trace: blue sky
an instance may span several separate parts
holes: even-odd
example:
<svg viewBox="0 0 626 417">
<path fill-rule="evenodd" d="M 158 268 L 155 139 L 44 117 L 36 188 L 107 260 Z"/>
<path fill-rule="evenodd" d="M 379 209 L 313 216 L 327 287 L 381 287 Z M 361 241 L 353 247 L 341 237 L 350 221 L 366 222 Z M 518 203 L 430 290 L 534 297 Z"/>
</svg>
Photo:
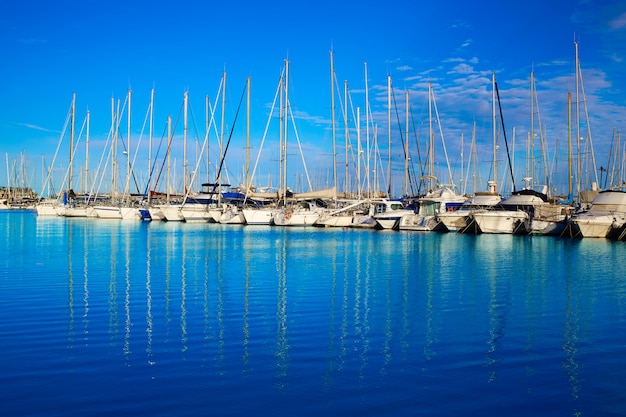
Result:
<svg viewBox="0 0 626 417">
<path fill-rule="evenodd" d="M 329 51 L 333 50 L 335 74 L 341 91 L 336 97 L 336 143 L 344 144 L 344 127 L 340 109 L 345 81 L 349 84 L 351 104 L 360 107 L 364 140 L 365 98 L 364 65 L 367 61 L 369 97 L 384 169 L 387 163 L 387 76 L 391 77 L 396 104 L 392 112 L 393 194 L 402 194 L 402 147 L 405 91 L 409 91 L 411 113 L 410 152 L 415 164 L 418 142 L 423 154 L 428 133 L 427 83 L 432 83 L 444 139 L 457 185 L 461 176 L 461 134 L 464 138 L 463 164 L 466 168 L 474 120 L 477 126 L 478 159 L 483 184 L 491 175 L 491 73 L 496 72 L 508 141 L 512 140 L 515 127 L 516 186 L 525 175 L 525 141 L 531 126 L 529 74 L 534 69 L 541 120 L 550 165 L 563 172 L 567 130 L 567 91 L 574 93 L 574 40 L 578 40 L 585 93 L 597 165 L 606 167 L 614 130 L 622 130 L 626 121 L 626 4 L 618 1 L 430 2 L 401 1 L 317 2 L 248 1 L 218 2 L 192 1 L 59 1 L 6 0 L 0 4 L 0 51 L 4 59 L 0 69 L 0 150 L 13 178 L 40 191 L 43 164 L 50 164 L 61 135 L 73 94 L 77 95 L 76 120 L 77 131 L 90 110 L 90 172 L 95 172 L 111 125 L 111 99 L 124 101 L 128 90 L 132 90 L 131 155 L 140 136 L 148 108 L 151 89 L 155 88 L 154 147 L 162 139 L 168 116 L 179 117 L 184 92 L 188 91 L 190 111 L 188 160 L 195 166 L 195 143 L 204 141 L 205 96 L 220 110 L 215 101 L 223 72 L 227 74 L 225 117 L 228 136 L 247 77 L 251 77 L 251 119 L 252 161 L 256 158 L 285 58 L 290 60 L 289 96 L 309 173 L 316 187 L 332 182 L 332 149 Z M 272 119 L 254 183 L 261 185 L 278 181 L 277 153 L 278 122 Z M 242 182 L 246 111 L 241 112 L 226 159 L 230 183 Z M 290 187 L 300 188 L 304 173 L 293 130 L 290 134 Z M 147 130 L 144 134 L 134 170 L 141 183 L 147 175 Z M 443 150 L 437 126 L 435 154 L 441 182 L 447 182 Z M 64 172 L 69 158 L 69 140 L 65 138 L 54 169 Z M 182 166 L 182 121 L 175 132 L 173 153 Z M 217 165 L 216 138 L 210 137 L 212 164 Z M 355 120 L 350 116 L 350 139 L 356 141 Z M 506 157 L 500 152 L 498 170 L 503 175 Z M 0 170 L 0 185 L 7 184 L 7 168 Z M 214 173 L 202 172 L 201 181 L 214 180 Z M 342 179 L 344 149 L 338 151 Z M 79 146 L 77 160 L 84 155 L 84 148 Z M 126 137 L 126 115 L 121 134 Z"/>
</svg>

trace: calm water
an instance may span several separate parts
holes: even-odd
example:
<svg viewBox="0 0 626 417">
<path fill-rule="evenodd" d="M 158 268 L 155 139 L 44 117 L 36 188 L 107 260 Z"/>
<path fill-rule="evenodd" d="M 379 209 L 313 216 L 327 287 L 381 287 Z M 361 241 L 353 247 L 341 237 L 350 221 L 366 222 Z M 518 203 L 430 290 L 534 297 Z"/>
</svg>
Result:
<svg viewBox="0 0 626 417">
<path fill-rule="evenodd" d="M 626 244 L 600 240 L 567 240 L 539 237 L 404 233 L 358 230 L 306 229 L 107 221 L 87 219 L 39 218 L 29 211 L 0 213 L 0 370 L 2 414 L 8 416 L 98 415 L 309 416 L 336 415 L 383 416 L 610 416 L 626 415 Z"/>
</svg>

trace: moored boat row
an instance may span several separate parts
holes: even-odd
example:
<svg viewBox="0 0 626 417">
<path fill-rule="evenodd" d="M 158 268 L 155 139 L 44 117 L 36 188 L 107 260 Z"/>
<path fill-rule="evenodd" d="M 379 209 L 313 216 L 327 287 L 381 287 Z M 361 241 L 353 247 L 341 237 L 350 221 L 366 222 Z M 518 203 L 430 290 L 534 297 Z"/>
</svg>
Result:
<svg viewBox="0 0 626 417">
<path fill-rule="evenodd" d="M 478 234 L 530 234 L 580 238 L 607 238 L 615 240 L 626 240 L 626 192 L 619 190 L 607 190 L 599 192 L 586 209 L 577 211 L 570 204 L 548 201 L 545 194 L 526 189 L 514 193 L 500 202 L 500 196 L 492 191 L 480 193 L 461 201 L 460 197 L 445 188 L 417 200 L 414 207 L 400 200 L 376 199 L 344 201 L 342 206 L 331 207 L 333 202 L 320 200 L 296 201 L 280 206 L 244 206 L 231 202 L 218 205 L 213 202 L 180 204 L 158 204 L 147 206 L 136 203 L 125 206 L 61 204 L 55 201 L 43 200 L 36 206 L 38 216 L 87 217 L 104 219 L 168 221 L 180 221 L 190 223 L 213 223 L 247 225 L 270 225 L 275 226 L 365 228 L 425 232 L 433 231 Z"/>
</svg>

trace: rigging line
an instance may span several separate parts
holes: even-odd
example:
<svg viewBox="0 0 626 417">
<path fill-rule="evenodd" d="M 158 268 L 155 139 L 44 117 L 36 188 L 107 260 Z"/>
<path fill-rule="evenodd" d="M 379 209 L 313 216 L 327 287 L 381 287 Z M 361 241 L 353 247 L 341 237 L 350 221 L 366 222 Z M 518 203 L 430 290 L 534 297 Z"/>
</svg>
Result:
<svg viewBox="0 0 626 417">
<path fill-rule="evenodd" d="M 173 141 L 168 139 L 168 146 L 159 171 L 157 178 L 157 183 L 162 174 L 167 161 L 167 156 L 170 154 Z M 172 138 L 173 140 L 173 137 L 180 119 L 183 110 L 184 104 L 185 103 L 181 104 L 181 108 L 179 110 L 178 116 L 171 132 Z M 156 183 L 155 185 L 155 190 L 156 188 Z"/>
<path fill-rule="evenodd" d="M 247 82 L 242 93 L 235 117 L 229 135 L 228 140 L 221 159 L 218 171 L 216 174 L 216 178 L 220 178 L 220 177 L 224 162 L 232 137 L 236 123 L 241 107 L 247 88 Z M 217 182 L 213 184 L 213 188 L 211 192 L 211 197 L 214 193 L 218 185 Z"/>
<path fill-rule="evenodd" d="M 513 188 L 513 192 L 517 191 L 516 190 L 515 183 L 512 166 L 510 153 L 507 139 L 502 110 L 499 92 L 497 82 L 494 82 L 497 98 L 499 110 L 501 121 L 501 125 L 505 142 L 509 167 Z"/>
<path fill-rule="evenodd" d="M 164 126 L 162 135 L 158 145 L 156 153 L 149 172 L 148 181 L 146 185 L 142 200 L 145 199 L 149 191 L 150 181 L 155 170 L 156 169 L 158 157 L 163 143 L 164 138 L 166 134 L 167 125 Z M 160 172 L 154 184 L 154 190 L 158 189 L 158 185 L 160 178 Z"/>
<path fill-rule="evenodd" d="M 402 153 L 405 159 L 409 158 L 410 154 L 407 156 L 407 148 L 405 145 L 405 141 L 408 141 L 408 137 L 404 138 L 402 126 L 401 121 L 399 118 L 397 102 L 396 101 L 395 92 L 392 85 L 391 90 L 397 122 L 402 146 Z M 411 172 L 409 169 L 408 174 L 409 185 L 411 182 Z"/>
</svg>

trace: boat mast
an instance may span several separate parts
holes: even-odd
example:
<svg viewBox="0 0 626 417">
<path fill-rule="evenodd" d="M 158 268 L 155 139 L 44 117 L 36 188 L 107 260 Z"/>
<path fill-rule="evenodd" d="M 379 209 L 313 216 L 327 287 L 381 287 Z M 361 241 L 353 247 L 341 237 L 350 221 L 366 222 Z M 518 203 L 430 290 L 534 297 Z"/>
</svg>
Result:
<svg viewBox="0 0 626 417">
<path fill-rule="evenodd" d="M 349 173 L 349 149 L 350 145 L 349 136 L 348 113 L 348 101 L 349 97 L 348 90 L 348 82 L 346 79 L 344 82 L 344 103 L 343 112 L 345 135 L 345 193 L 346 198 L 350 190 L 351 183 Z"/>
<path fill-rule="evenodd" d="M 409 171 L 408 172 L 409 154 L 408 142 L 409 134 L 409 93 L 408 89 L 405 93 L 405 131 L 404 152 L 405 156 L 404 161 L 404 191 L 403 189 L 404 196 L 408 196 Z"/>
<path fill-rule="evenodd" d="M 74 93 L 73 96 L 71 110 L 70 138 L 70 146 L 69 169 L 69 174 L 68 189 L 72 189 L 73 164 L 74 146 L 75 122 L 75 113 L 76 97 L 76 93 Z"/>
<path fill-rule="evenodd" d="M 330 71 L 331 85 L 330 83 L 331 91 L 331 132 L 332 138 L 333 160 L 333 183 L 336 191 L 337 183 L 337 158 L 336 141 L 335 118 L 335 91 L 334 93 L 335 86 L 334 82 L 335 78 L 334 67 L 333 55 L 333 51 L 331 49 L 330 54 Z M 335 205 L 336 203 L 336 192 L 335 194 Z"/>
<path fill-rule="evenodd" d="M 89 190 L 89 151 L 90 129 L 90 112 L 88 109 L 86 119 L 87 117 L 86 128 L 86 135 L 85 156 L 85 190 Z"/>
<path fill-rule="evenodd" d="M 571 120 L 571 107 L 572 101 L 571 92 L 568 91 L 567 98 L 567 121 L 568 125 L 567 129 L 568 137 L 568 202 L 571 203 L 573 196 L 573 179 L 572 164 L 573 160 L 572 155 L 572 143 Z"/>
<path fill-rule="evenodd" d="M 360 123 L 360 107 L 357 107 L 356 116 L 356 123 L 357 145 L 357 194 L 359 201 L 362 197 L 361 178 L 361 156 L 362 152 Z"/>
<path fill-rule="evenodd" d="M 389 74 L 387 77 L 387 105 L 388 109 L 387 113 L 388 135 L 388 179 L 387 196 L 391 199 L 392 191 L 392 162 L 391 139 L 391 77 Z"/>
<path fill-rule="evenodd" d="M 428 174 L 430 178 L 429 180 L 430 184 L 429 188 L 430 190 L 434 189 L 434 182 L 433 184 L 434 176 L 434 133 L 432 123 L 432 88 L 430 80 L 428 83 L 428 91 L 429 125 L 429 172 Z"/>
<path fill-rule="evenodd" d="M 126 154 L 127 164 L 127 169 L 125 190 L 125 198 L 130 200 L 130 191 L 131 169 L 131 98 L 132 90 L 128 90 L 128 102 L 127 125 L 127 142 L 128 142 Z"/>
<path fill-rule="evenodd" d="M 283 87 L 283 91 L 284 97 L 281 96 L 282 106 L 281 105 L 282 113 L 282 123 L 281 127 L 282 137 L 282 168 L 281 172 L 282 180 L 281 187 L 283 191 L 283 204 L 286 205 L 287 199 L 287 148 L 289 108 L 288 92 L 289 78 L 289 60 L 285 58 L 285 71 Z"/>
<path fill-rule="evenodd" d="M 169 205 L 171 202 L 171 154 L 172 134 L 171 127 L 172 121 L 172 117 L 168 115 L 167 122 L 168 133 L 167 162 L 167 204 Z"/>
<path fill-rule="evenodd" d="M 188 91 L 185 91 L 184 94 L 183 129 L 183 191 L 186 195 L 187 191 L 187 182 L 188 178 L 187 169 L 187 143 L 188 121 Z"/>
<path fill-rule="evenodd" d="M 494 182 L 495 186 L 498 187 L 497 160 L 497 134 L 496 111 L 496 94 L 495 90 L 496 80 L 495 71 L 492 74 L 492 125 L 493 133 L 493 166 L 492 166 Z"/>
<path fill-rule="evenodd" d="M 149 140 L 148 163 L 148 184 L 147 188 L 148 192 L 148 202 L 151 203 L 151 193 L 152 173 L 151 168 L 152 170 L 152 153 L 153 131 L 153 114 L 154 92 L 154 88 L 152 88 L 151 91 L 150 103 L 149 136 Z"/>
<path fill-rule="evenodd" d="M 531 107 L 530 105 L 531 112 L 531 116 L 530 149 L 530 171 L 531 181 L 530 185 L 534 184 L 535 176 L 535 169 L 534 158 L 535 154 L 534 149 L 535 142 L 534 123 L 534 93 L 535 95 L 534 86 L 534 72 L 535 71 L 531 70 L 530 77 L 530 95 Z"/>
<path fill-rule="evenodd" d="M 580 68 L 578 50 L 578 43 L 575 39 L 574 43 L 575 49 L 575 77 L 576 99 L 576 132 L 577 154 L 577 189 L 580 190 L 581 184 L 582 169 L 581 164 L 581 152 L 580 145 L 581 140 L 580 131 L 580 107 L 579 88 L 580 90 L 579 81 L 579 74 Z"/>
<path fill-rule="evenodd" d="M 220 161 L 222 161 L 224 157 L 224 140 L 225 118 L 225 112 L 226 90 L 226 70 L 223 73 L 223 82 L 222 101 L 221 116 L 221 120 L 220 147 Z M 221 183 L 222 185 L 221 169 L 218 173 L 217 181 L 218 187 L 218 191 L 217 195 L 218 199 L 218 205 L 221 204 Z"/>
<path fill-rule="evenodd" d="M 247 95 L 246 112 L 247 116 L 246 121 L 246 157 L 245 180 L 245 185 L 246 193 L 250 188 L 250 134 L 250 95 L 251 97 L 250 91 L 251 77 L 247 77 Z"/>
<path fill-rule="evenodd" d="M 368 198 L 371 197 L 370 170 L 370 138 L 369 125 L 370 121 L 369 110 L 369 96 L 368 79 L 367 64 L 368 63 L 364 62 L 365 91 L 365 108 L 366 130 L 366 185 Z"/>
</svg>

